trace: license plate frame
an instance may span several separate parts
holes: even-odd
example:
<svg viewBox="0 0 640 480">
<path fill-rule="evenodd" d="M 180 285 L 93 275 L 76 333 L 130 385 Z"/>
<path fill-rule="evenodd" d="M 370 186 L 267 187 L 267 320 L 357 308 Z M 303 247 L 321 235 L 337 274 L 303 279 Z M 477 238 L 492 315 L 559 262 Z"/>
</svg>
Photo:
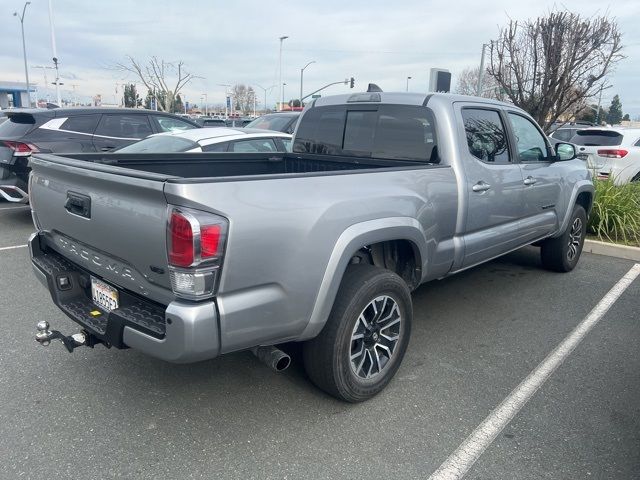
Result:
<svg viewBox="0 0 640 480">
<path fill-rule="evenodd" d="M 97 278 L 91 276 L 91 294 L 93 303 L 105 311 L 109 312 L 115 309 L 119 308 L 119 293 L 117 289 Z"/>
</svg>

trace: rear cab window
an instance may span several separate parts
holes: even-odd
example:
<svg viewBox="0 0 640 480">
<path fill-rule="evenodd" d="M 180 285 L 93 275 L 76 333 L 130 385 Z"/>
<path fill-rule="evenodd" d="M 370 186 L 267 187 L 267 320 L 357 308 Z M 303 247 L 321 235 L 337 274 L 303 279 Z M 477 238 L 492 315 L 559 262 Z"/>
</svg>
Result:
<svg viewBox="0 0 640 480">
<path fill-rule="evenodd" d="M 304 153 L 417 161 L 425 163 L 439 163 L 434 121 L 431 111 L 427 107 L 404 105 L 354 105 L 347 106 L 330 106 L 313 108 L 306 112 L 298 128 L 293 147 L 293 153 Z"/>
</svg>

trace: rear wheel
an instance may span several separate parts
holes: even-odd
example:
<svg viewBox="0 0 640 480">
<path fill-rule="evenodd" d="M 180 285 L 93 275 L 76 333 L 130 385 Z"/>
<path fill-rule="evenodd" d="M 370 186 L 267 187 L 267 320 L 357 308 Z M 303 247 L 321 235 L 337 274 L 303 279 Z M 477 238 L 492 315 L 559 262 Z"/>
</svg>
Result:
<svg viewBox="0 0 640 480">
<path fill-rule="evenodd" d="M 585 209 L 580 205 L 575 205 L 572 214 L 568 227 L 563 234 L 558 237 L 545 240 L 541 246 L 541 257 L 543 266 L 550 270 L 561 272 L 568 272 L 574 269 L 577 264 L 581 254 L 585 238 L 586 232 L 587 221 Z"/>
<path fill-rule="evenodd" d="M 406 284 L 396 273 L 369 265 L 350 265 L 345 274 L 328 321 L 321 333 L 315 338 L 305 343 L 303 351 L 305 369 L 315 385 L 336 398 L 350 402 L 359 402 L 369 399 L 384 389 L 398 369 L 406 351 L 411 331 L 412 308 L 410 293 Z"/>
</svg>

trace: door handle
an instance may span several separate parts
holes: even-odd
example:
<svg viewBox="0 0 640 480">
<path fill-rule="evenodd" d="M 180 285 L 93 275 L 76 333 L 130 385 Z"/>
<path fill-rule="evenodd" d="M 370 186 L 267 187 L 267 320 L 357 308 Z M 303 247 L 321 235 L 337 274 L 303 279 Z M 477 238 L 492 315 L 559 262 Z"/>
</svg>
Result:
<svg viewBox="0 0 640 480">
<path fill-rule="evenodd" d="M 523 183 L 528 186 L 530 185 L 534 185 L 537 181 L 536 179 L 530 176 L 529 176 L 525 178 Z"/>
<path fill-rule="evenodd" d="M 475 184 L 472 188 L 473 192 L 483 192 L 489 190 L 492 186 L 483 181 L 479 181 L 479 182 Z"/>
<path fill-rule="evenodd" d="M 69 213 L 86 218 L 91 218 L 91 198 L 86 195 L 70 191 L 68 191 L 67 196 L 64 207 Z"/>
</svg>

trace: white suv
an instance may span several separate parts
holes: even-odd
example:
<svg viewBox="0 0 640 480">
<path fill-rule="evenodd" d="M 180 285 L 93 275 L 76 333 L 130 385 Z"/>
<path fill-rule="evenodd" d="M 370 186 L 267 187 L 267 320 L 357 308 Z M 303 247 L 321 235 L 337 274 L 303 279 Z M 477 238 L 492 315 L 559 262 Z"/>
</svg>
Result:
<svg viewBox="0 0 640 480">
<path fill-rule="evenodd" d="M 612 128 L 594 127 L 578 131 L 571 139 L 571 143 L 577 144 L 578 157 L 587 161 L 588 166 L 597 178 L 604 179 L 613 178 L 616 184 L 622 184 L 640 181 L 640 128 L 634 128 L 616 127 Z"/>
</svg>

